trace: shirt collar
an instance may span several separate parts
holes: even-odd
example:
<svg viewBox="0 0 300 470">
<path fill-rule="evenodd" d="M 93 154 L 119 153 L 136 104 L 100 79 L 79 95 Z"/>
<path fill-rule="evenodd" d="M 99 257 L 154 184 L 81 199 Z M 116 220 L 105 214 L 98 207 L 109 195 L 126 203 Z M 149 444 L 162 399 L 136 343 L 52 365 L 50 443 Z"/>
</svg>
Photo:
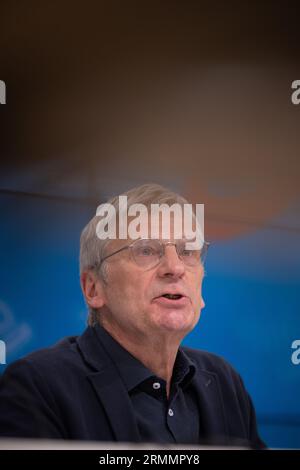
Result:
<svg viewBox="0 0 300 470">
<path fill-rule="evenodd" d="M 196 372 L 196 366 L 194 362 L 188 357 L 181 347 L 179 347 L 174 366 L 172 380 L 172 385 L 175 384 L 180 385 L 183 389 L 190 383 Z"/>
<path fill-rule="evenodd" d="M 155 378 L 155 375 L 138 360 L 117 342 L 101 325 L 97 324 L 94 328 L 95 328 L 97 335 L 106 351 L 114 363 L 128 392 L 130 391 L 146 380 L 152 377 Z M 172 380 L 172 386 L 176 384 L 184 387 L 188 385 L 194 376 L 196 369 L 194 362 L 189 358 L 181 348 L 179 348 L 175 361 Z"/>
<path fill-rule="evenodd" d="M 133 356 L 114 339 L 101 325 L 96 324 L 95 329 L 100 340 L 107 353 L 113 361 L 126 388 L 129 391 L 154 374 L 148 369 L 138 360 Z"/>
</svg>

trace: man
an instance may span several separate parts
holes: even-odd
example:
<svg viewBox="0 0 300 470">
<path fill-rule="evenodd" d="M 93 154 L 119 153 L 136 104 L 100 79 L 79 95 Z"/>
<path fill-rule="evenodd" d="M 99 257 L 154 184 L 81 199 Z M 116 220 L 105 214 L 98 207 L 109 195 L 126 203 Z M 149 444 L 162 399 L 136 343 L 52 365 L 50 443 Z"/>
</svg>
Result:
<svg viewBox="0 0 300 470">
<path fill-rule="evenodd" d="M 186 230 L 180 240 L 175 237 L 177 221 L 174 216 L 170 222 L 169 239 L 164 238 L 163 226 L 159 226 L 159 238 L 115 239 L 101 239 L 97 234 L 99 216 L 95 216 L 81 233 L 80 265 L 82 290 L 89 309 L 89 326 L 81 336 L 65 338 L 54 346 L 31 354 L 8 367 L 1 382 L 0 393 L 0 435 L 7 436 L 133 442 L 153 442 L 191 444 L 242 445 L 263 448 L 264 444 L 258 436 L 254 408 L 238 374 L 221 358 L 209 353 L 180 346 L 182 339 L 197 325 L 204 303 L 201 292 L 204 273 L 203 259 L 206 243 L 198 248 L 186 249 L 186 242 L 190 237 Z M 187 202 L 184 198 L 157 185 L 148 184 L 127 192 L 128 206 L 139 203 L 149 208 L 151 204 L 178 204 L 183 207 Z M 117 197 L 109 201 L 118 212 Z"/>
</svg>

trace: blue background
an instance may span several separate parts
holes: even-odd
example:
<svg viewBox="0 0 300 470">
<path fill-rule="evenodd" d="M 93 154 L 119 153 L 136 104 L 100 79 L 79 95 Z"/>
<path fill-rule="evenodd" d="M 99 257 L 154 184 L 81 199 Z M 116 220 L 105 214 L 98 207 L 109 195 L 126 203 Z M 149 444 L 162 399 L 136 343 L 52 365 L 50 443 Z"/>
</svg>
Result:
<svg viewBox="0 0 300 470">
<path fill-rule="evenodd" d="M 204 281 L 204 296 L 206 303 L 198 327 L 183 341 L 189 346 L 208 350 L 223 356 L 240 372 L 255 404 L 261 436 L 271 447 L 300 447 L 300 366 L 291 364 L 292 341 L 300 338 L 300 320 L 299 309 L 300 265 L 299 232 L 297 227 L 291 228 L 290 220 L 300 220 L 300 207 L 296 205 L 268 226 L 251 230 L 248 234 L 225 241 L 214 242 L 210 248 L 206 264 L 206 277 Z M 0 338 L 7 343 L 7 364 L 32 351 L 50 345 L 63 336 L 80 334 L 86 326 L 86 309 L 80 290 L 78 267 L 79 239 L 81 230 L 95 212 L 95 206 L 83 202 L 57 198 L 23 196 L 6 193 L 0 193 L 1 221 L 0 246 L 1 269 L 0 274 Z M 4 371 L 5 365 L 0 365 L 0 372 Z"/>
</svg>

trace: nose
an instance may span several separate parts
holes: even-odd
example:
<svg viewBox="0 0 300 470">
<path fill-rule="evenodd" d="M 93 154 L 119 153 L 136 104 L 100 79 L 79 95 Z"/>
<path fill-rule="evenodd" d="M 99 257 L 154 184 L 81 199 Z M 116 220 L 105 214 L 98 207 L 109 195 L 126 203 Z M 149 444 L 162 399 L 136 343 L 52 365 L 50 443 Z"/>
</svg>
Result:
<svg viewBox="0 0 300 470">
<path fill-rule="evenodd" d="M 185 271 L 185 267 L 183 261 L 178 257 L 175 245 L 166 245 L 165 248 L 165 252 L 158 267 L 158 273 L 160 277 L 165 277 L 181 278 Z"/>
</svg>

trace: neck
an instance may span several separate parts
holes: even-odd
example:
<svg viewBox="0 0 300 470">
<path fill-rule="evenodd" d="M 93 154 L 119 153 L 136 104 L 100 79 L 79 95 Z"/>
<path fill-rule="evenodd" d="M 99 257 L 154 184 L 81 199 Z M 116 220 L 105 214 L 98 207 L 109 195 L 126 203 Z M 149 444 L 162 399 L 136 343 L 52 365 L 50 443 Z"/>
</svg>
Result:
<svg viewBox="0 0 300 470">
<path fill-rule="evenodd" d="M 103 318 L 101 322 L 101 326 L 125 349 L 137 359 L 155 375 L 160 378 L 164 379 L 166 382 L 167 397 L 169 398 L 171 382 L 175 360 L 178 350 L 180 344 L 180 340 L 164 336 L 147 337 L 135 334 L 131 334 L 112 325 Z"/>
</svg>

